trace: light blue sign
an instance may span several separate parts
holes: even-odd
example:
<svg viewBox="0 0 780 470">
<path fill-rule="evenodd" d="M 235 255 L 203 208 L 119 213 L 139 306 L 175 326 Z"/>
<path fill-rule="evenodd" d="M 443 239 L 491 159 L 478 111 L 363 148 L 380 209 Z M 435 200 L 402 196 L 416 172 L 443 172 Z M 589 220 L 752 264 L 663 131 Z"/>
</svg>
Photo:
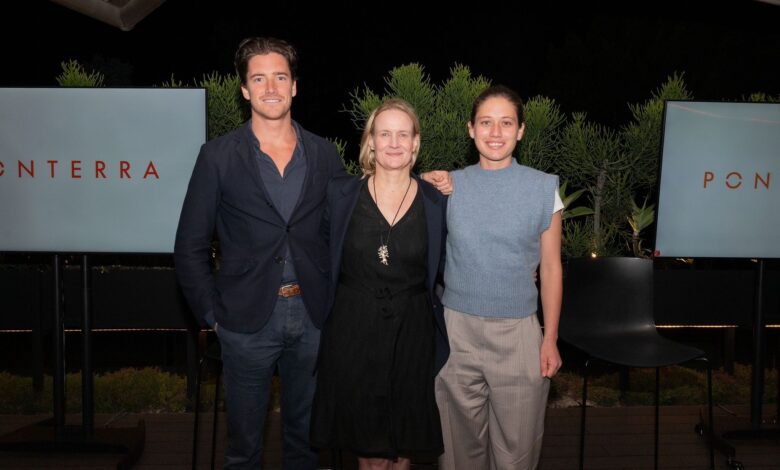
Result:
<svg viewBox="0 0 780 470">
<path fill-rule="evenodd" d="M 656 256 L 683 257 L 780 258 L 780 146 L 780 104 L 759 103 L 697 102 L 670 101 L 666 103 L 656 238 Z"/>
<path fill-rule="evenodd" d="M 171 253 L 181 206 L 199 149 L 206 139 L 206 94 L 204 89 L 0 88 L 0 251 L 148 253 Z"/>
</svg>

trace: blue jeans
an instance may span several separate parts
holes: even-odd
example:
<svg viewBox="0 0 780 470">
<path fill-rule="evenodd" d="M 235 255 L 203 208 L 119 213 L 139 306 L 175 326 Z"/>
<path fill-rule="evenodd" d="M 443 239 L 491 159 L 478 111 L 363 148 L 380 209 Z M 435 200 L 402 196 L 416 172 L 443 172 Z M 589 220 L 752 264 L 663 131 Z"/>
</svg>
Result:
<svg viewBox="0 0 780 470">
<path fill-rule="evenodd" d="M 249 334 L 238 333 L 218 328 L 218 336 L 221 341 L 228 428 L 228 443 L 225 459 L 225 469 L 260 469 L 263 446 L 263 431 L 269 400 L 273 372 L 278 364 L 283 390 L 281 403 L 283 436 L 283 468 L 293 470 L 317 469 L 317 453 L 309 446 L 309 434 L 311 407 L 316 383 L 315 368 L 321 332 L 313 325 L 300 296 L 286 298 L 279 297 L 269 321 L 260 331 Z"/>
</svg>

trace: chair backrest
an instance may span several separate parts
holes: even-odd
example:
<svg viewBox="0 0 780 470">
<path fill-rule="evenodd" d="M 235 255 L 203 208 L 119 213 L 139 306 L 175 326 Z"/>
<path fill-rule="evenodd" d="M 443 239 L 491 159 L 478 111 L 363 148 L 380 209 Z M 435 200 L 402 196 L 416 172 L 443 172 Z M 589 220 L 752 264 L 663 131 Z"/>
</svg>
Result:
<svg viewBox="0 0 780 470">
<path fill-rule="evenodd" d="M 564 287 L 560 331 L 561 338 L 568 341 L 579 336 L 607 335 L 652 329 L 655 329 L 653 314 L 653 260 L 625 257 L 603 258 L 570 258 L 564 268 Z"/>
</svg>

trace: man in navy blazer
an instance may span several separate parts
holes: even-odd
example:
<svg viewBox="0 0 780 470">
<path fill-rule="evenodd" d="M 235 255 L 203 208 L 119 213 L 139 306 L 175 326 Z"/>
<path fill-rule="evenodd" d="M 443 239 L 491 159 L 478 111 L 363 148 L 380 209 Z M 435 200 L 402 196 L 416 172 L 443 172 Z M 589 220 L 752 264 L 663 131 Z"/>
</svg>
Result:
<svg viewBox="0 0 780 470">
<path fill-rule="evenodd" d="M 316 469 L 317 455 L 308 444 L 311 403 L 316 382 L 314 372 L 321 328 L 325 318 L 329 267 L 328 246 L 319 233 L 326 188 L 331 178 L 344 173 L 343 165 L 334 145 L 302 128 L 291 117 L 291 102 L 296 93 L 296 50 L 284 41 L 271 38 L 248 38 L 239 45 L 235 61 L 243 95 L 251 106 L 251 120 L 234 131 L 207 143 L 201 148 L 183 206 L 176 237 L 175 258 L 178 279 L 190 306 L 201 324 L 213 327 L 221 341 L 229 436 L 224 468 L 259 468 L 262 455 L 263 429 L 274 370 L 277 364 L 282 382 L 283 464 L 285 469 Z M 219 270 L 213 274 L 208 258 L 215 229 L 222 255 Z"/>
</svg>

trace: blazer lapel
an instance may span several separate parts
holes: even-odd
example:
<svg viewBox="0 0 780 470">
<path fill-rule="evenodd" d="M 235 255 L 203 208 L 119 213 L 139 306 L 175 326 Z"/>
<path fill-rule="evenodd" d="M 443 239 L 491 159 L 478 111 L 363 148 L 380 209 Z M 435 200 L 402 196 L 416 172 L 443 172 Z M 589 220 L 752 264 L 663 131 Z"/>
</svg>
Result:
<svg viewBox="0 0 780 470">
<path fill-rule="evenodd" d="M 313 143 L 301 126 L 293 122 L 296 131 L 299 135 L 298 144 L 302 146 L 301 150 L 303 157 L 306 161 L 306 171 L 303 184 L 297 201 L 290 218 L 290 222 L 294 221 L 299 207 L 307 195 L 307 191 L 313 186 L 317 171 L 316 167 L 318 160 L 318 146 Z"/>
<path fill-rule="evenodd" d="M 264 213 L 266 208 L 270 208 L 273 214 L 278 218 L 280 223 L 284 223 L 284 219 L 272 201 L 260 174 L 260 170 L 255 151 L 256 139 L 251 129 L 251 121 L 248 121 L 245 126 L 241 141 L 236 149 L 239 154 L 239 157 L 246 172 L 251 176 L 251 180 L 254 185 L 252 193 L 256 194 L 262 201 L 263 208 L 258 213 Z"/>
<path fill-rule="evenodd" d="M 418 187 L 422 189 L 423 198 L 426 216 L 426 221 L 428 236 L 428 288 L 432 290 L 436 279 L 441 253 L 441 237 L 443 221 L 441 215 L 441 199 L 431 192 L 437 190 L 429 185 L 422 183 L 420 178 L 415 175 L 415 177 L 418 181 Z"/>
</svg>

